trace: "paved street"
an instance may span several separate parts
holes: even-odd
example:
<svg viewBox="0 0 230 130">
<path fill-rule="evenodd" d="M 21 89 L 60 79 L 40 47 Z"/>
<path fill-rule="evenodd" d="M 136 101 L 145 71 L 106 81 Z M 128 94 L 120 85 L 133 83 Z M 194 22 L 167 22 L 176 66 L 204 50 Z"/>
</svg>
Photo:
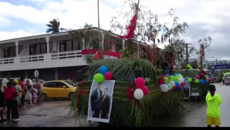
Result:
<svg viewBox="0 0 230 130">
<path fill-rule="evenodd" d="M 24 110 L 20 111 L 20 120 L 18 123 L 2 124 L 1 123 L 0 127 L 2 126 L 6 127 L 8 126 L 23 127 L 53 127 L 51 126 L 60 127 L 78 127 L 77 122 L 73 119 L 72 115 L 68 116 L 69 109 L 65 109 L 71 101 L 60 100 L 56 101 L 52 101 L 47 101 L 33 107 L 28 108 Z M 201 126 L 206 127 L 206 105 L 205 101 L 194 101 L 190 102 L 188 101 L 182 103 L 185 108 L 186 109 L 181 109 L 181 113 L 180 114 L 176 116 L 172 116 L 164 120 L 162 123 L 158 124 L 158 126 L 183 126 L 181 127 L 188 126 Z M 229 127 L 230 125 L 229 121 L 230 119 L 230 104 L 229 100 L 230 98 L 230 94 L 227 92 L 230 91 L 230 86 L 220 85 L 216 85 L 217 91 L 217 93 L 221 95 L 222 99 L 222 103 L 220 107 L 221 113 L 221 126 Z"/>
</svg>

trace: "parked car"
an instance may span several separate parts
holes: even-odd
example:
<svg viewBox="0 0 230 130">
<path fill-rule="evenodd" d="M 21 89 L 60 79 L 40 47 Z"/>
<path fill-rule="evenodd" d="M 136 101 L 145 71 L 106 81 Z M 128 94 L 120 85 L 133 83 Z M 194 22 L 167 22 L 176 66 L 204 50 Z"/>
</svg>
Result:
<svg viewBox="0 0 230 130">
<path fill-rule="evenodd" d="M 54 80 L 52 81 L 44 81 L 41 86 L 42 86 L 41 100 L 43 100 L 43 101 L 51 98 L 55 99 L 60 98 L 66 98 L 72 100 L 74 96 L 75 90 L 77 89 L 77 85 L 74 83 L 70 81 L 60 80 Z"/>
</svg>

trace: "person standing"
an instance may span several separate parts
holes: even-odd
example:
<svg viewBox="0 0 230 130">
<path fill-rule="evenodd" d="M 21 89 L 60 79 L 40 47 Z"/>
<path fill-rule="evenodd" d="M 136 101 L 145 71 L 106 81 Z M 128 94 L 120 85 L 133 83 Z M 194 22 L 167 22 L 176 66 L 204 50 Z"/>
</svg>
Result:
<svg viewBox="0 0 230 130">
<path fill-rule="evenodd" d="M 19 121 L 18 105 L 18 96 L 19 95 L 15 96 L 14 97 L 12 108 L 12 121 L 16 121 L 15 122 Z M 19 82 L 17 79 L 14 79 L 12 82 L 12 86 L 14 87 L 16 92 L 17 92 L 18 95 L 19 91 L 19 90 L 17 86 Z"/>
<path fill-rule="evenodd" d="M 2 122 L 6 121 L 3 117 L 3 110 L 5 107 L 4 93 L 3 93 L 1 88 L 2 88 L 1 82 L 0 84 L 0 115 L 1 119 L 0 122 Z"/>
<path fill-rule="evenodd" d="M 2 90 L 1 90 L 4 94 L 4 90 L 7 86 L 7 82 L 8 83 L 11 76 L 8 72 L 5 76 L 5 77 L 2 81 Z M 6 113 L 6 106 L 3 110 L 3 113 Z"/>
<path fill-rule="evenodd" d="M 96 89 L 92 92 L 91 99 L 91 103 L 92 117 L 99 118 L 100 114 L 100 111 L 102 103 L 102 96 L 101 83 L 98 83 L 98 85 L 97 89 Z"/>
<path fill-rule="evenodd" d="M 21 97 L 21 109 L 23 109 L 25 104 L 25 95 L 26 91 L 25 90 L 25 86 L 24 82 L 25 78 L 21 77 L 20 80 L 20 84 L 23 91 Z"/>
<path fill-rule="evenodd" d="M 17 99 L 18 107 L 19 108 L 20 108 L 21 110 L 22 106 L 21 102 L 22 94 L 24 91 L 22 89 L 21 85 L 18 84 L 20 83 L 17 83 L 16 87 L 18 91 L 18 99 L 17 97 L 18 101 Z M 18 80 L 16 81 L 18 82 Z"/>
<path fill-rule="evenodd" d="M 32 89 L 32 86 L 30 84 L 30 80 L 28 80 L 26 81 L 25 90 L 26 88 L 25 101 L 29 102 L 28 103 L 28 106 L 33 106 L 32 101 L 33 96 L 32 95 L 32 91 L 31 93 Z"/>
<path fill-rule="evenodd" d="M 6 101 L 7 111 L 7 120 L 8 122 L 12 120 L 10 119 L 13 119 L 13 111 L 14 97 L 17 96 L 17 92 L 16 92 L 14 87 L 12 85 L 12 81 L 10 81 L 7 83 L 7 87 L 5 88 L 4 95 L 4 100 Z"/>
<path fill-rule="evenodd" d="M 101 108 L 101 118 L 104 119 L 108 119 L 109 118 L 110 104 L 110 98 L 108 94 L 108 88 L 105 88 L 104 91 L 104 95 L 102 96 L 103 98 L 103 100 Z"/>
<path fill-rule="evenodd" d="M 207 122 L 207 127 L 211 127 L 213 124 L 217 127 L 221 126 L 220 125 L 220 113 L 219 106 L 221 103 L 222 102 L 221 99 L 220 95 L 219 95 L 215 93 L 216 89 L 214 85 L 210 85 L 209 88 L 210 94 L 209 92 L 206 96 L 207 110 L 206 112 L 207 116 L 206 124 Z"/>
<path fill-rule="evenodd" d="M 40 95 L 42 91 L 41 83 L 40 83 L 38 78 L 36 78 L 34 84 L 33 82 L 34 88 L 38 89 L 37 90 L 38 99 L 37 97 L 37 103 L 39 103 L 40 99 Z"/>
</svg>

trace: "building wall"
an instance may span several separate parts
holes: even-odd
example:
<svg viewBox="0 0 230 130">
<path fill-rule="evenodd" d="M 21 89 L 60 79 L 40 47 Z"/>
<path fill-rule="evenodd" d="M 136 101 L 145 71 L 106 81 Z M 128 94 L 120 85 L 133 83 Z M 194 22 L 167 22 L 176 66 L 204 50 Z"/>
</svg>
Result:
<svg viewBox="0 0 230 130">
<path fill-rule="evenodd" d="M 2 76 L 1 74 L 0 76 L 4 77 L 6 74 L 6 73 L 10 73 L 11 74 L 11 78 L 12 77 L 18 78 L 25 77 L 26 70 L 25 72 L 25 70 L 22 70 L 18 71 L 10 71 L 2 72 Z"/>
<path fill-rule="evenodd" d="M 77 76 L 77 72 L 76 74 L 77 71 L 82 69 L 86 67 L 87 66 L 79 66 L 75 67 L 68 67 L 58 68 L 58 79 L 70 79 L 74 78 L 74 80 Z"/>
<path fill-rule="evenodd" d="M 55 68 L 52 68 L 48 69 L 37 69 L 39 72 L 39 78 L 45 80 L 54 80 L 55 78 Z M 35 78 L 34 75 L 34 71 L 36 70 L 28 70 L 28 78 L 33 78 L 31 79 Z"/>
</svg>

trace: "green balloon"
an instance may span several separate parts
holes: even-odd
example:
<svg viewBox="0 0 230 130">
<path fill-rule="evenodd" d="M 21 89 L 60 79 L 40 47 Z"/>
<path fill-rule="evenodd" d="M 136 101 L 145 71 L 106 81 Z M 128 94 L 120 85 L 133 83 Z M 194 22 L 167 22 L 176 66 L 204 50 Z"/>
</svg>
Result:
<svg viewBox="0 0 230 130">
<path fill-rule="evenodd" d="M 178 75 L 183 77 L 183 75 L 181 74 Z"/>
<path fill-rule="evenodd" d="M 177 78 L 179 79 L 181 77 L 178 75 L 174 77 Z"/>
<path fill-rule="evenodd" d="M 179 82 L 179 77 L 175 77 L 174 80 L 174 81 Z"/>
<path fill-rule="evenodd" d="M 188 82 L 192 82 L 192 78 L 188 78 L 187 80 Z"/>
<path fill-rule="evenodd" d="M 169 81 L 169 78 L 168 77 L 164 77 L 165 84 L 166 83 L 170 82 Z"/>
<path fill-rule="evenodd" d="M 100 83 L 104 81 L 105 80 L 104 75 L 103 75 L 99 73 L 95 74 L 93 78 L 95 82 Z"/>
<path fill-rule="evenodd" d="M 206 79 L 208 76 L 209 75 L 205 75 Z"/>
<path fill-rule="evenodd" d="M 172 74 L 170 77 L 171 82 L 172 81 L 174 81 L 174 77 L 175 78 Z"/>
<path fill-rule="evenodd" d="M 199 83 L 199 79 L 197 79 L 196 78 L 195 83 Z"/>
<path fill-rule="evenodd" d="M 169 84 L 170 88 L 171 91 L 173 88 L 173 86 Z"/>
</svg>

